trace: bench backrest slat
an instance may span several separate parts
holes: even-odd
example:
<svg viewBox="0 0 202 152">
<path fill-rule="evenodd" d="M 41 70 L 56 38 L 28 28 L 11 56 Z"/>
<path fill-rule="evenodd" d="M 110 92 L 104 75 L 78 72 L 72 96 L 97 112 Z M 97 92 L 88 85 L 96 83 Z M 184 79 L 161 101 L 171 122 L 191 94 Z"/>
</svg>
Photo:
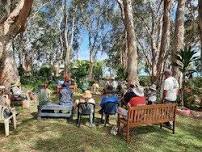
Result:
<svg viewBox="0 0 202 152">
<path fill-rule="evenodd" d="M 167 121 L 171 121 L 175 119 L 176 104 L 159 104 L 155 105 L 146 105 L 134 107 L 130 107 L 128 111 L 128 123 L 132 124 L 136 124 L 155 123 L 159 123 Z"/>
</svg>

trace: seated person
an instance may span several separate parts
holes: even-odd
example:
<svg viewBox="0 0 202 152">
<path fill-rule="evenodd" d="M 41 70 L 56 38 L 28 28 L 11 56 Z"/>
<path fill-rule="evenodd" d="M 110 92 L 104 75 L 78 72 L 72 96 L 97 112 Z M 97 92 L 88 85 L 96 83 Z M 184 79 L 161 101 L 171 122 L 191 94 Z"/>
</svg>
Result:
<svg viewBox="0 0 202 152">
<path fill-rule="evenodd" d="M 144 88 L 140 86 L 136 86 L 138 87 L 133 88 L 133 91 L 135 95 L 135 96 L 131 98 L 133 99 L 130 99 L 129 103 L 128 101 L 128 106 L 133 107 L 141 105 L 145 105 L 146 103 L 146 101 L 144 95 Z"/>
<path fill-rule="evenodd" d="M 68 85 L 64 83 L 62 86 L 62 87 L 59 94 L 59 104 L 62 105 L 67 105 L 71 104 L 72 106 L 72 94 L 71 90 L 70 90 Z"/>
<path fill-rule="evenodd" d="M 114 95 L 113 90 L 113 88 L 110 84 L 105 91 L 105 89 L 102 91 L 104 91 L 103 94 L 100 105 L 101 106 L 101 110 L 98 112 L 101 114 L 104 112 L 105 108 L 105 104 L 108 103 L 118 103 L 119 101 L 118 97 Z"/>
<path fill-rule="evenodd" d="M 42 84 L 42 88 L 41 88 L 38 96 L 39 106 L 46 105 L 49 101 L 50 94 L 50 90 L 48 89 L 48 85 L 46 82 L 43 86 Z"/>
<path fill-rule="evenodd" d="M 75 106 L 76 108 L 78 104 L 81 103 L 91 103 L 95 104 L 95 101 L 92 97 L 92 95 L 90 91 L 88 90 L 86 90 L 82 95 L 80 99 L 75 100 Z M 89 107 L 88 107 L 90 110 L 90 126 L 94 126 L 93 121 L 94 106 L 93 105 L 89 105 Z M 81 106 L 80 109 L 78 109 L 81 114 L 85 109 L 84 108 L 84 107 Z"/>
<path fill-rule="evenodd" d="M 129 107 L 133 107 L 137 106 L 146 105 L 146 101 L 144 95 L 144 88 L 140 86 L 137 86 L 132 89 L 135 95 L 135 96 L 131 98 L 127 105 Z M 118 109 L 118 113 L 126 118 L 127 116 L 128 111 L 126 109 L 119 107 Z"/>
<path fill-rule="evenodd" d="M 122 100 L 122 105 L 123 105 L 127 106 L 128 102 L 134 97 L 136 96 L 136 95 L 133 90 L 137 85 L 138 84 L 134 81 L 129 81 L 128 83 L 128 87 L 129 87 L 125 94 L 124 94 L 122 99 L 121 102 Z"/>
<path fill-rule="evenodd" d="M 19 101 L 25 100 L 28 98 L 26 96 L 21 89 L 20 84 L 18 83 L 14 84 L 12 84 L 11 87 L 11 91 L 12 95 L 11 100 L 13 100 L 16 101 L 14 100 Z"/>
</svg>

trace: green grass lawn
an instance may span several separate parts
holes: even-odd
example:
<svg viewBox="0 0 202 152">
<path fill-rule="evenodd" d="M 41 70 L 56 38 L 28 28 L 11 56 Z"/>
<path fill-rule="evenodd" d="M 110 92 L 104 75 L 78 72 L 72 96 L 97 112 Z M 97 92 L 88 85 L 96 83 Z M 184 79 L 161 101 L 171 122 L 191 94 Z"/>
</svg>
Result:
<svg viewBox="0 0 202 152">
<path fill-rule="evenodd" d="M 115 116 L 110 119 L 112 125 L 105 127 L 101 124 L 99 124 L 99 115 L 96 115 L 96 127 L 90 129 L 85 123 L 86 119 L 80 124 L 82 124 L 80 128 L 76 127 L 75 116 L 73 121 L 62 119 L 43 119 L 39 121 L 36 120 L 36 104 L 32 104 L 31 108 L 29 110 L 25 109 L 21 111 L 20 115 L 18 116 L 18 120 L 17 129 L 11 132 L 9 137 L 4 137 L 4 131 L 3 124 L 0 124 L 0 152 L 7 152 L 11 151 L 22 152 L 36 152 L 34 151 L 55 152 L 75 152 L 79 151 L 90 152 L 100 152 L 102 151 L 107 152 L 118 151 L 123 152 L 127 151 L 146 152 L 170 152 L 174 151 L 179 152 L 202 152 L 202 121 L 178 116 L 177 119 L 176 134 L 173 135 L 170 130 L 164 129 L 160 129 L 158 125 L 151 126 L 139 127 L 134 130 L 131 142 L 130 144 L 126 144 L 125 140 L 119 136 L 115 136 L 110 134 L 110 130 L 113 125 L 115 125 L 116 120 Z"/>
</svg>

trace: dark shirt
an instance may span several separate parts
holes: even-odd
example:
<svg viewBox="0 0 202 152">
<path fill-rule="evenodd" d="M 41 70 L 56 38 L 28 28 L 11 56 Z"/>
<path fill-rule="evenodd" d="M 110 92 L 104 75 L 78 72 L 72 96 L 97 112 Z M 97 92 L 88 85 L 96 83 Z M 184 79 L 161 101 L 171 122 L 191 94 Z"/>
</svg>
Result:
<svg viewBox="0 0 202 152">
<path fill-rule="evenodd" d="M 124 96 L 124 104 L 127 105 L 130 100 L 137 95 L 131 90 L 130 90 L 126 92 Z"/>
</svg>

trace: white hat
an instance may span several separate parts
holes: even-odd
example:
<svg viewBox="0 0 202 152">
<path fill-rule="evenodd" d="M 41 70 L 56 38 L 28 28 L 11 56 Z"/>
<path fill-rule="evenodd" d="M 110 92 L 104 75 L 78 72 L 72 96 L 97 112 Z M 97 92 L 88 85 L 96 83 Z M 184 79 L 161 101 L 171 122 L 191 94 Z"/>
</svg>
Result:
<svg viewBox="0 0 202 152">
<path fill-rule="evenodd" d="M 140 86 L 138 86 L 132 89 L 134 93 L 138 96 L 144 96 L 144 88 Z"/>
<path fill-rule="evenodd" d="M 155 91 L 156 91 L 156 86 L 157 85 L 153 84 L 148 88 Z"/>
</svg>

